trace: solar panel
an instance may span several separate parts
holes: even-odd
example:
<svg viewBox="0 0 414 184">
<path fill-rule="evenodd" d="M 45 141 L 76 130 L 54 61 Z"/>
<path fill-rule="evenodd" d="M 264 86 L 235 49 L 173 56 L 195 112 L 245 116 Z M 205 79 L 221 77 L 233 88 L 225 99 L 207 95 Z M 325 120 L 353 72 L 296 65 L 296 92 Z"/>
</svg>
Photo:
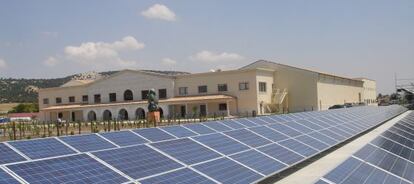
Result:
<svg viewBox="0 0 414 184">
<path fill-rule="evenodd" d="M 275 142 L 283 140 L 288 138 L 289 137 L 265 126 L 259 126 L 261 127 L 256 127 L 250 128 L 248 129 L 266 138 Z"/>
<path fill-rule="evenodd" d="M 294 137 L 302 134 L 298 131 L 283 124 L 278 123 L 274 124 L 272 124 L 267 126 L 279 132 L 283 132 L 285 134 L 291 137 Z"/>
<path fill-rule="evenodd" d="M 11 165 L 7 166 L 7 167 L 26 181 L 30 183 L 38 184 L 43 183 L 109 183 L 121 183 L 129 181 L 122 176 L 85 154 L 77 155 L 36 161 Z"/>
<path fill-rule="evenodd" d="M 179 138 L 186 137 L 188 137 L 197 135 L 199 134 L 194 133 L 187 129 L 181 126 L 164 126 L 166 127 L 162 127 L 161 129 L 166 131 L 171 134 Z"/>
<path fill-rule="evenodd" d="M 226 126 L 221 123 L 217 122 L 209 122 L 205 123 L 201 123 L 204 125 L 210 128 L 220 132 L 225 131 L 227 131 L 232 130 L 232 129 Z"/>
<path fill-rule="evenodd" d="M 137 179 L 158 174 L 182 167 L 182 165 L 178 163 L 158 152 L 145 145 L 138 145 L 134 146 L 122 148 L 103 151 L 95 152 L 93 154 L 102 160 L 116 168 L 126 174 L 132 178 Z"/>
<path fill-rule="evenodd" d="M 209 160 L 216 158 L 221 156 L 221 155 L 195 142 L 187 138 L 183 138 L 185 139 L 180 139 L 150 144 L 165 153 L 171 156 L 188 165 L 189 165 Z"/>
<path fill-rule="evenodd" d="M 246 146 L 224 135 L 220 133 L 215 133 L 217 134 L 213 134 L 207 135 L 194 137 L 195 140 L 221 153 L 226 155 L 235 153 L 249 149 L 250 148 Z"/>
<path fill-rule="evenodd" d="M 245 126 L 246 127 L 251 127 L 258 126 L 258 124 L 254 123 L 246 118 L 242 118 L 241 119 L 237 119 L 233 120 Z"/>
<path fill-rule="evenodd" d="M 280 161 L 288 165 L 291 165 L 303 159 L 304 159 L 304 157 L 296 153 L 281 146 L 277 144 L 273 144 L 258 148 L 258 150 Z"/>
<path fill-rule="evenodd" d="M 311 147 L 320 151 L 327 149 L 330 146 L 322 142 L 307 135 L 303 135 L 301 136 L 295 138 L 295 139 Z"/>
<path fill-rule="evenodd" d="M 303 119 L 299 119 L 301 120 L 297 120 L 297 124 L 298 123 L 307 127 L 313 130 L 320 130 L 324 128 L 320 126 L 316 124 L 314 124 L 318 122 L 313 123 L 310 121 Z"/>
<path fill-rule="evenodd" d="M 231 120 L 226 120 L 222 121 L 223 124 L 233 129 L 238 129 L 245 128 L 245 126 L 242 126 L 244 125 L 238 123 L 238 122 Z"/>
<path fill-rule="evenodd" d="M 346 139 L 347 138 L 343 136 L 333 132 L 332 130 L 326 129 L 324 130 L 318 131 L 322 134 L 331 138 L 335 139 L 337 141 L 342 141 Z"/>
<path fill-rule="evenodd" d="M 60 142 L 54 138 L 44 138 L 46 139 L 42 139 L 32 140 L 22 141 L 10 142 L 9 144 L 11 145 L 30 158 L 33 159 L 45 158 L 50 157 L 64 155 L 77 153 L 71 149 Z"/>
<path fill-rule="evenodd" d="M 261 146 L 272 143 L 266 139 L 263 138 L 257 135 L 252 132 L 245 129 L 239 129 L 241 130 L 236 130 L 227 132 L 223 132 L 227 135 L 243 143 L 252 147 L 256 147 Z"/>
<path fill-rule="evenodd" d="M 26 160 L 25 158 L 21 156 L 10 148 L 4 144 L 2 143 L 0 143 L 0 165 L 3 164 L 17 162 Z"/>
<path fill-rule="evenodd" d="M 338 141 L 330 137 L 318 132 L 312 132 L 314 133 L 310 133 L 309 136 L 310 136 L 330 146 L 334 145 L 339 142 Z"/>
<path fill-rule="evenodd" d="M 113 148 L 116 146 L 98 136 L 94 134 L 88 134 L 90 135 L 72 136 L 62 137 L 58 138 L 60 139 L 76 149 L 82 152 L 85 152 L 99 150 Z"/>
<path fill-rule="evenodd" d="M 284 141 L 279 142 L 279 144 L 288 148 L 300 154 L 305 156 L 309 156 L 313 155 L 318 152 L 317 150 L 300 142 L 293 139 L 289 139 Z"/>
<path fill-rule="evenodd" d="M 18 184 L 21 182 L 19 182 L 10 175 L 4 171 L 0 169 L 0 184 Z"/>
<path fill-rule="evenodd" d="M 117 131 L 119 132 L 115 132 L 101 133 L 100 135 L 120 146 L 127 146 L 131 145 L 142 144 L 148 142 L 148 141 L 129 131 Z"/>
<path fill-rule="evenodd" d="M 157 128 L 148 128 L 144 129 L 140 129 L 132 130 L 137 133 L 143 137 L 153 142 L 165 140 L 174 139 L 174 137 L 167 133 Z"/>
<path fill-rule="evenodd" d="M 215 133 L 216 131 L 205 126 L 201 124 L 184 124 L 186 125 L 181 125 L 199 134 L 206 134 Z"/>
<path fill-rule="evenodd" d="M 283 163 L 271 158 L 271 157 L 265 155 L 254 150 L 250 150 L 248 151 L 247 151 L 230 156 L 233 159 L 265 175 L 268 175 L 279 171 L 287 167 L 287 165 L 283 164 Z"/>
<path fill-rule="evenodd" d="M 298 131 L 303 134 L 304 133 L 308 133 L 312 131 L 313 131 L 313 130 L 305 126 L 293 121 L 290 122 L 288 122 L 284 124 Z"/>
<path fill-rule="evenodd" d="M 190 169 L 186 168 L 183 169 L 180 169 L 175 171 L 160 175 L 153 177 L 140 181 L 140 183 L 145 184 L 155 184 L 153 183 L 162 184 L 172 184 L 170 183 L 179 184 L 196 184 L 194 183 L 201 184 L 213 184 L 217 183 L 196 172 Z"/>
<path fill-rule="evenodd" d="M 263 176 L 237 163 L 227 158 L 222 158 L 215 160 L 197 165 L 192 167 L 201 172 L 207 175 L 217 181 L 223 183 L 252 183 L 258 180 L 263 177 Z"/>
<path fill-rule="evenodd" d="M 267 125 L 268 123 L 264 121 L 259 118 L 248 118 L 248 119 L 258 125 Z"/>
</svg>

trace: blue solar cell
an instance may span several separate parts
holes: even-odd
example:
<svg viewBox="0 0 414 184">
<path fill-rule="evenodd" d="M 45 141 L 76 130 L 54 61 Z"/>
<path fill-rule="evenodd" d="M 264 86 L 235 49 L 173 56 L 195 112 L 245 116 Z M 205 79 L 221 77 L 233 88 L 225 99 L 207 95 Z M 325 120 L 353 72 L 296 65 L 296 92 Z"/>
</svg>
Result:
<svg viewBox="0 0 414 184">
<path fill-rule="evenodd" d="M 349 184 L 364 183 L 364 182 L 368 177 L 374 169 L 375 168 L 367 164 L 362 164 L 354 170 L 342 183 L 345 184 Z"/>
<path fill-rule="evenodd" d="M 387 177 L 387 173 L 383 171 L 376 168 L 374 168 L 374 169 L 370 175 L 368 177 L 365 182 L 367 184 L 374 184 L 383 183 L 386 177 Z"/>
<path fill-rule="evenodd" d="M 196 134 L 185 128 L 181 126 L 166 126 L 161 128 L 162 129 L 175 136 L 179 138 L 186 137 L 188 137 L 197 135 L 199 134 Z"/>
<path fill-rule="evenodd" d="M 194 183 L 201 184 L 214 184 L 215 182 L 205 177 L 190 169 L 186 168 L 185 168 L 183 169 L 182 169 L 164 174 L 150 178 L 140 181 L 140 183 L 145 184 L 152 184 L 156 183 L 159 184 L 172 184 L 170 183 L 179 184 L 196 184 Z"/>
<path fill-rule="evenodd" d="M 288 122 L 284 124 L 286 125 L 296 130 L 297 130 L 303 134 L 305 134 L 313 131 L 312 129 L 308 128 L 305 126 L 298 123 L 294 121 L 290 121 L 292 122 Z"/>
<path fill-rule="evenodd" d="M 10 142 L 9 144 L 11 145 L 27 156 L 32 159 L 36 159 L 50 157 L 77 153 L 76 152 L 54 138 L 44 138 L 46 139 L 41 139 L 22 141 Z"/>
<path fill-rule="evenodd" d="M 276 121 L 272 119 L 268 116 L 261 116 L 257 118 L 259 119 L 267 123 L 267 124 L 276 123 Z"/>
<path fill-rule="evenodd" d="M 335 133 L 340 135 L 346 138 L 349 138 L 353 136 L 351 134 L 344 131 L 336 127 L 333 127 L 326 129 L 334 132 L 335 132 Z"/>
<path fill-rule="evenodd" d="M 309 120 L 307 121 L 313 122 L 313 123 L 318 125 L 324 128 L 329 128 L 327 127 L 333 126 L 329 124 L 320 120 L 319 118 L 310 118 L 306 120 Z"/>
<path fill-rule="evenodd" d="M 255 170 L 265 175 L 269 175 L 276 172 L 280 171 L 288 166 L 267 156 L 254 150 L 250 150 L 245 152 L 240 153 L 230 156 L 233 159 L 249 167 L 250 168 Z"/>
<path fill-rule="evenodd" d="M 309 128 L 315 130 L 320 130 L 324 128 L 316 124 L 314 124 L 314 123 L 304 119 L 299 119 L 301 120 L 296 120 L 296 122 Z"/>
<path fill-rule="evenodd" d="M 256 127 L 250 128 L 248 129 L 266 138 L 275 142 L 283 140 L 288 138 L 287 136 L 276 131 L 272 129 L 265 126 L 259 126 L 261 127 Z"/>
<path fill-rule="evenodd" d="M 377 148 L 373 146 L 368 144 L 368 145 L 365 146 L 361 149 L 355 153 L 354 152 L 354 156 L 359 157 L 357 158 L 365 159 L 369 157 Z"/>
<path fill-rule="evenodd" d="M 277 115 L 273 115 L 268 117 L 274 120 L 274 122 L 287 122 L 279 116 Z"/>
<path fill-rule="evenodd" d="M 214 122 L 201 123 L 204 125 L 210 128 L 220 132 L 225 131 L 227 131 L 232 130 L 232 129 L 226 126 L 219 122 L 214 121 Z"/>
<path fill-rule="evenodd" d="M 16 180 L 10 175 L 4 171 L 0 169 L 0 184 L 17 184 L 21 183 Z"/>
<path fill-rule="evenodd" d="M 329 137 L 329 136 L 324 135 L 318 132 L 315 132 L 311 133 L 308 135 L 320 141 L 325 143 L 326 144 L 330 145 L 330 146 L 334 145 L 338 143 L 338 141 L 334 139 Z"/>
<path fill-rule="evenodd" d="M 0 143 L 0 155 L 1 153 L 0 160 L 0 164 L 12 163 L 15 162 L 27 160 L 21 156 L 10 148 L 2 143 Z"/>
<path fill-rule="evenodd" d="M 180 139 L 150 144 L 165 153 L 188 165 L 189 165 L 209 160 L 216 158 L 221 156 L 221 155 L 187 138 L 182 138 L 184 139 Z"/>
<path fill-rule="evenodd" d="M 267 126 L 279 132 L 281 132 L 291 137 L 294 137 L 302 134 L 298 131 L 283 124 L 277 123 L 273 124 Z"/>
<path fill-rule="evenodd" d="M 258 118 L 248 118 L 248 119 L 258 125 L 265 125 L 270 124 Z"/>
<path fill-rule="evenodd" d="M 235 153 L 249 149 L 250 148 L 246 146 L 222 134 L 218 133 L 214 134 L 207 135 L 194 137 L 192 138 L 199 142 L 221 153 L 226 155 Z"/>
<path fill-rule="evenodd" d="M 129 131 L 117 131 L 119 132 L 114 132 L 102 133 L 101 135 L 107 139 L 111 141 L 120 146 L 127 146 L 131 145 L 142 144 L 148 142 L 148 141 Z"/>
<path fill-rule="evenodd" d="M 174 137 L 167 133 L 157 128 L 145 128 L 147 129 L 142 129 L 132 130 L 147 139 L 153 142 L 161 141 L 165 140 L 174 139 Z"/>
<path fill-rule="evenodd" d="M 111 143 L 94 134 L 88 134 L 90 135 L 73 136 L 63 137 L 59 138 L 71 146 L 80 151 L 83 152 L 93 151 L 105 149 L 113 148 L 117 147 Z"/>
<path fill-rule="evenodd" d="M 279 145 L 275 144 L 271 144 L 260 148 L 258 150 L 280 161 L 286 164 L 291 165 L 303 159 L 305 158 L 300 155 L 296 154 L 296 153 L 285 148 Z"/>
<path fill-rule="evenodd" d="M 348 159 L 326 175 L 323 177 L 335 183 L 340 183 L 356 168 L 360 165 L 362 164 L 362 162 L 352 157 Z"/>
<path fill-rule="evenodd" d="M 205 126 L 201 124 L 185 124 L 187 125 L 182 125 L 185 127 L 192 130 L 193 131 L 199 134 L 208 134 L 216 132 L 216 131 Z"/>
<path fill-rule="evenodd" d="M 300 154 L 305 156 L 309 156 L 313 155 L 318 152 L 318 151 L 300 142 L 293 139 L 287 139 L 289 140 L 285 140 L 278 143 Z"/>
<path fill-rule="evenodd" d="M 241 129 L 246 127 L 244 126 L 243 125 L 238 123 L 238 122 L 231 120 L 225 120 L 221 121 L 223 124 L 233 129 Z"/>
<path fill-rule="evenodd" d="M 295 139 L 307 145 L 311 146 L 311 147 L 321 151 L 327 149 L 329 146 L 326 144 L 322 142 L 307 135 L 303 135 L 301 136 L 300 136 L 296 138 Z"/>
<path fill-rule="evenodd" d="M 109 183 L 107 184 L 116 183 L 120 183 L 127 182 L 127 179 L 92 158 L 84 154 L 78 155 L 57 158 L 23 163 L 6 166 L 11 170 L 28 182 L 33 184 L 50 183 Z"/>
<path fill-rule="evenodd" d="M 132 178 L 137 179 L 157 174 L 179 168 L 183 166 L 169 158 L 156 151 L 145 145 L 139 145 L 135 146 L 115 149 L 111 150 L 101 151 L 93 153 L 96 156 L 119 170 L 126 174 Z"/>
<path fill-rule="evenodd" d="M 231 183 L 253 183 L 262 178 L 262 176 L 251 170 L 227 158 L 223 158 L 197 165 L 192 167 L 194 168 L 219 182 L 224 184 Z"/>
<path fill-rule="evenodd" d="M 227 135 L 239 141 L 252 147 L 256 147 L 261 146 L 272 143 L 272 142 L 269 141 L 257 135 L 252 132 L 245 129 L 240 129 L 242 130 L 237 130 L 226 132 L 224 133 Z"/>
<path fill-rule="evenodd" d="M 258 124 L 254 123 L 246 118 L 241 118 L 243 119 L 236 119 L 234 120 L 241 124 L 247 127 L 251 127 L 258 126 Z"/>
<path fill-rule="evenodd" d="M 336 140 L 337 141 L 343 141 L 347 138 L 345 137 L 335 133 L 332 131 L 328 129 L 324 129 L 326 130 L 322 130 L 318 132 L 323 133 L 321 134 L 325 135 Z"/>
</svg>

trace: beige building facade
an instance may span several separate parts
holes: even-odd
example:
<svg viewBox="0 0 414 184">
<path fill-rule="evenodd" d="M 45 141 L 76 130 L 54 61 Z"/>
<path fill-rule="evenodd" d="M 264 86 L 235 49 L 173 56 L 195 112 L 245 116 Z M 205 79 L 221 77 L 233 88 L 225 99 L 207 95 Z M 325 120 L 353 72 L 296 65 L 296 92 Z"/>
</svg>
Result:
<svg viewBox="0 0 414 184">
<path fill-rule="evenodd" d="M 336 104 L 368 102 L 376 96 L 375 81 L 364 79 L 353 79 L 261 60 L 260 60 L 239 69 L 191 74 L 184 73 L 174 74 L 168 74 L 154 71 L 124 70 L 103 78 L 95 80 L 71 81 L 59 87 L 39 89 L 39 105 L 40 111 L 39 118 L 44 121 L 55 121 L 59 118 L 69 121 L 111 120 L 115 119 L 126 120 L 142 119 L 146 117 L 147 109 L 146 95 L 149 89 L 155 89 L 159 98 L 159 106 L 163 116 L 186 117 L 193 115 L 209 116 L 220 115 L 231 116 L 288 112 L 293 112 L 317 110 L 324 110 Z"/>
</svg>

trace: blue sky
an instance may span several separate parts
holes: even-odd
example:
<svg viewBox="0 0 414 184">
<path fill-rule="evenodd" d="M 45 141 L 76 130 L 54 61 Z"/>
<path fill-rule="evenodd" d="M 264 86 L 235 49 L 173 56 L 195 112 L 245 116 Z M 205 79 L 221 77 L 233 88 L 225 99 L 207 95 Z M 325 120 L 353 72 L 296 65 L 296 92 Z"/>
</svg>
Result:
<svg viewBox="0 0 414 184">
<path fill-rule="evenodd" d="M 394 90 L 394 72 L 403 77 L 414 77 L 414 0 L 366 0 L 330 1 L 326 0 L 304 1 L 295 0 L 285 1 L 243 1 L 239 0 L 227 1 L 192 1 L 188 0 L 172 1 L 159 1 L 129 0 L 117 1 L 95 0 L 75 0 L 67 1 L 45 0 L 37 1 L 5 0 L 0 2 L 0 77 L 48 78 L 95 70 L 100 71 L 123 69 L 152 69 L 200 72 L 216 68 L 230 69 L 237 68 L 260 59 L 264 59 L 296 66 L 353 77 L 363 76 L 377 80 L 378 92 L 389 93 Z"/>
</svg>

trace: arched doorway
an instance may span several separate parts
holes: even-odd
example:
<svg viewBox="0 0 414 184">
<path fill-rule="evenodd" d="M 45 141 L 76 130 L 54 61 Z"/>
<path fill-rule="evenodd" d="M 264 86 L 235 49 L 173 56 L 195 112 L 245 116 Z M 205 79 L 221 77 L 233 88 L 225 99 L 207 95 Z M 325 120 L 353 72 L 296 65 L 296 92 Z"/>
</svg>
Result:
<svg viewBox="0 0 414 184">
<path fill-rule="evenodd" d="M 129 120 L 128 113 L 125 109 L 121 109 L 119 112 L 118 117 L 119 120 Z"/>
<path fill-rule="evenodd" d="M 160 113 L 160 118 L 163 118 L 164 117 L 163 110 L 160 106 L 158 109 L 158 110 Z"/>
<path fill-rule="evenodd" d="M 103 113 L 103 120 L 106 121 L 112 120 L 112 115 L 111 111 L 107 110 L 106 109 Z"/>
<path fill-rule="evenodd" d="M 97 117 L 96 119 L 96 113 L 94 111 L 90 111 L 88 114 L 88 121 L 96 121 Z"/>
<path fill-rule="evenodd" d="M 145 119 L 145 110 L 142 108 L 137 108 L 136 111 L 136 119 Z"/>
<path fill-rule="evenodd" d="M 133 95 L 132 91 L 128 89 L 128 91 L 127 89 L 124 93 L 124 101 L 129 101 L 133 100 Z"/>
</svg>

